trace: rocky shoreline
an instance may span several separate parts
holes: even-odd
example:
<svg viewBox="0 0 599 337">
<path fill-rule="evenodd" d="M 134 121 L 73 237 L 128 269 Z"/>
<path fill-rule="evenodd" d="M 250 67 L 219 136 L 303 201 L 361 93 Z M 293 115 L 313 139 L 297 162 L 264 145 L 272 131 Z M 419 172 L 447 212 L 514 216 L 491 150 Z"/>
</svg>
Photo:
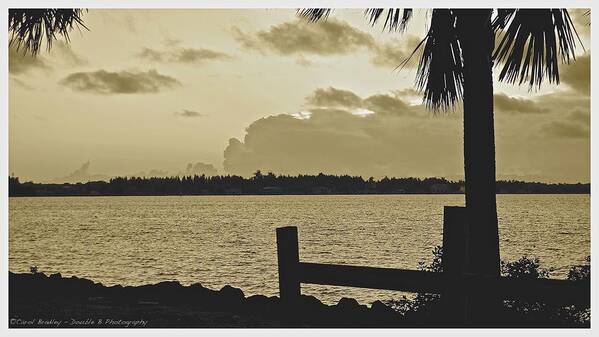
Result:
<svg viewBox="0 0 599 337">
<path fill-rule="evenodd" d="M 406 322 L 404 317 L 378 300 L 370 306 L 360 305 L 355 299 L 343 298 L 335 305 L 326 305 L 313 296 L 303 296 L 292 312 L 285 308 L 276 296 L 268 297 L 261 295 L 245 296 L 242 290 L 227 285 L 218 291 L 206 288 L 198 283 L 186 286 L 174 281 L 161 282 L 156 284 L 136 286 L 108 286 L 75 276 L 66 278 L 58 274 L 46 275 L 42 273 L 9 273 L 9 327 L 14 328 L 79 328 L 83 327 L 110 328 L 184 327 L 189 328 L 220 327 L 256 328 L 263 327 L 397 327 L 418 326 Z"/>
<path fill-rule="evenodd" d="M 277 296 L 245 295 L 242 290 L 228 285 L 219 290 L 213 290 L 196 283 L 185 287 L 175 280 L 140 286 L 105 285 L 74 276 L 66 278 L 58 274 L 46 275 L 42 273 L 9 273 L 9 328 L 16 328 L 275 328 L 279 327 L 332 328 L 382 328 L 389 327 L 404 328 L 475 327 L 533 327 L 542 328 L 555 327 L 588 328 L 591 320 L 580 321 L 575 311 L 529 311 L 540 304 L 504 308 L 493 322 L 477 325 L 448 323 L 446 312 L 426 295 L 419 295 L 411 305 L 419 304 L 405 313 L 397 311 L 380 301 L 374 301 L 371 306 L 361 305 L 353 298 L 342 298 L 336 305 L 326 305 L 313 296 L 302 295 L 299 301 L 291 306 L 284 305 Z"/>
</svg>

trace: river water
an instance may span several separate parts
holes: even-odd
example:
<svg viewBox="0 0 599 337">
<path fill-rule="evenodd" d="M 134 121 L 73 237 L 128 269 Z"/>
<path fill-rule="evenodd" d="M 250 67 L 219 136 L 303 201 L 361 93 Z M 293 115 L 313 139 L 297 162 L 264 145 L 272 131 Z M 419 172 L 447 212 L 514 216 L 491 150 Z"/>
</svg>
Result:
<svg viewBox="0 0 599 337">
<path fill-rule="evenodd" d="M 430 262 L 432 249 L 442 241 L 443 205 L 464 205 L 463 195 L 329 195 L 324 196 L 167 196 L 145 197 L 46 197 L 9 199 L 9 269 L 14 272 L 27 272 L 34 264 L 44 273 L 60 272 L 65 276 L 75 275 L 107 284 L 139 285 L 167 280 L 177 280 L 184 284 L 199 282 L 208 287 L 218 289 L 226 284 L 242 288 L 247 295 L 255 294 L 274 295 L 278 293 L 275 227 L 294 225 L 299 227 L 300 260 L 310 262 L 332 263 L 416 269 L 419 261 Z M 551 277 L 564 278 L 570 265 L 581 263 L 590 252 L 590 195 L 498 195 L 501 258 L 510 262 L 524 255 L 540 258 L 543 267 L 552 268 Z M 397 292 L 326 286 L 302 285 L 302 293 L 313 295 L 328 303 L 334 303 L 342 297 L 353 297 L 366 304 L 378 299 L 387 299 L 401 296 Z"/>
</svg>

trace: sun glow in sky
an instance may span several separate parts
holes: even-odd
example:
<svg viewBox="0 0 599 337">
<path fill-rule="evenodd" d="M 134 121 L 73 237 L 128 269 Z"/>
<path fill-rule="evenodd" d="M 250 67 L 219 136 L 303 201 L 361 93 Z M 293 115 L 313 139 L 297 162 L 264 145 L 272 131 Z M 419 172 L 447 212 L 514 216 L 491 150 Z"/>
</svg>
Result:
<svg viewBox="0 0 599 337">
<path fill-rule="evenodd" d="M 289 174 L 326 172 L 368 176 L 443 176 L 454 180 L 463 177 L 461 107 L 452 112 L 435 115 L 421 105 L 421 96 L 413 89 L 417 57 L 399 72 L 396 68 L 411 52 L 426 30 L 427 10 L 418 10 L 408 30 L 402 34 L 384 31 L 381 26 L 370 27 L 360 10 L 337 10 L 328 21 L 312 25 L 298 20 L 294 10 L 275 9 L 211 10 L 91 10 L 83 17 L 89 30 L 73 31 L 70 44 L 60 42 L 34 59 L 11 49 L 9 56 L 9 170 L 23 180 L 46 181 L 84 181 L 120 175 L 163 175 L 209 173 L 248 175 L 257 170 Z M 524 87 L 495 83 L 497 178 L 566 182 L 590 181 L 590 31 L 582 10 L 570 11 L 586 50 L 579 48 L 576 62 L 561 68 L 561 85 L 546 85 L 533 93 Z"/>
</svg>

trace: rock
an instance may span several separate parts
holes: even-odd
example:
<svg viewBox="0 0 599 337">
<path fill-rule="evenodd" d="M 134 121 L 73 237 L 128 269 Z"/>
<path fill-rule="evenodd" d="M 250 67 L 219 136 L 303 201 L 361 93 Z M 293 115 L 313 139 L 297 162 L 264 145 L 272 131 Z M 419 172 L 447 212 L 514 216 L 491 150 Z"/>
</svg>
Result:
<svg viewBox="0 0 599 337">
<path fill-rule="evenodd" d="M 267 297 L 263 295 L 251 295 L 246 300 L 246 309 L 245 311 L 252 314 L 256 313 L 263 314 L 271 314 L 277 312 L 278 301 L 278 297 Z"/>
<path fill-rule="evenodd" d="M 357 326 L 363 326 L 368 319 L 368 307 L 365 305 L 360 305 L 357 300 L 351 298 L 347 298 L 343 297 L 335 306 L 335 314 L 334 312 L 335 320 L 342 326 L 350 327 Z"/>
<path fill-rule="evenodd" d="M 320 314 L 323 310 L 328 309 L 328 306 L 324 304 L 317 298 L 313 296 L 309 295 L 301 295 L 299 303 L 299 307 L 301 311 L 311 315 L 316 315 Z"/>
<path fill-rule="evenodd" d="M 48 277 L 52 280 L 58 280 L 62 279 L 62 277 L 60 273 L 54 273 L 56 274 L 52 274 Z"/>
<path fill-rule="evenodd" d="M 242 290 L 238 288 L 235 288 L 229 285 L 225 285 L 218 293 L 219 300 L 224 307 L 230 306 L 235 309 L 239 309 L 239 307 L 245 300 L 245 296 Z"/>
<path fill-rule="evenodd" d="M 377 312 L 384 313 L 382 312 L 390 313 L 388 312 L 395 313 L 395 310 L 394 310 L 390 307 L 386 305 L 379 300 L 377 300 L 371 304 L 371 309 L 373 312 Z"/>
<path fill-rule="evenodd" d="M 387 321 L 391 322 L 391 321 L 399 319 L 400 314 L 390 307 L 381 302 L 382 301 L 376 300 L 378 301 L 373 302 L 370 310 L 373 317 L 377 321 Z"/>
<path fill-rule="evenodd" d="M 337 308 L 341 310 L 360 310 L 362 306 L 359 303 L 356 299 L 352 298 L 342 297 L 336 305 Z"/>
</svg>

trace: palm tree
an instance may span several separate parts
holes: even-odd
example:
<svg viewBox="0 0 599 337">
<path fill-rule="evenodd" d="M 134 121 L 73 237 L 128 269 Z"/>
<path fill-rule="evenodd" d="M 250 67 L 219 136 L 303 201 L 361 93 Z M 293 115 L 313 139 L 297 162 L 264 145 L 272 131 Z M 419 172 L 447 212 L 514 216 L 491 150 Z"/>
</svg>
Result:
<svg viewBox="0 0 599 337">
<path fill-rule="evenodd" d="M 39 52 L 43 39 L 46 39 L 47 50 L 50 49 L 54 40 L 60 35 L 64 37 L 67 42 L 69 41 L 69 33 L 75 28 L 83 27 L 87 29 L 83 23 L 82 16 L 86 10 L 80 9 L 9 9 L 9 14 L 8 23 L 10 36 L 9 45 L 14 46 L 18 49 L 23 48 L 25 52 L 29 52 L 34 55 Z"/>
<path fill-rule="evenodd" d="M 428 32 L 412 55 L 419 49 L 423 49 L 417 70 L 416 85 L 424 93 L 424 103 L 434 111 L 451 109 L 461 100 L 463 104 L 465 189 L 466 208 L 470 226 L 470 258 L 468 270 L 474 273 L 493 276 L 498 276 L 500 272 L 499 242 L 495 187 L 496 181 L 493 105 L 493 81 L 492 72 L 494 65 L 502 64 L 498 79 L 509 83 L 528 84 L 530 89 L 538 88 L 545 79 L 552 83 L 559 83 L 559 61 L 568 63 L 575 58 L 574 52 L 578 35 L 566 9 L 437 9 L 433 9 Z M 384 29 L 403 31 L 412 17 L 413 9 L 366 9 L 365 16 L 373 25 L 385 18 Z M 298 11 L 299 16 L 313 22 L 328 18 L 331 9 L 303 9 Z M 495 46 L 496 38 L 499 43 Z"/>
</svg>

